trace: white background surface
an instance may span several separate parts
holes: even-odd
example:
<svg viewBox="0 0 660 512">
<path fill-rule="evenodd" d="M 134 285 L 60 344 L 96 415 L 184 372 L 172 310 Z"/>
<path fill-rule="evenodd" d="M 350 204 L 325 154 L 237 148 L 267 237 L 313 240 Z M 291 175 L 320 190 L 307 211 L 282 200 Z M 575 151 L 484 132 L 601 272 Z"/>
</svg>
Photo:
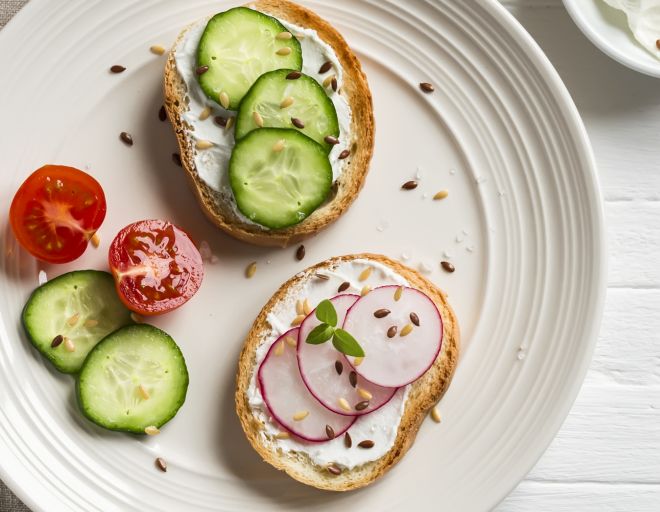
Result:
<svg viewBox="0 0 660 512">
<path fill-rule="evenodd" d="M 556 67 L 576 102 L 591 138 L 599 168 L 608 226 L 610 253 L 609 289 L 601 335 L 589 375 L 570 415 L 555 440 L 525 481 L 499 506 L 498 511 L 660 511 L 660 81 L 634 72 L 614 62 L 594 48 L 572 23 L 559 0 L 505 0 L 505 4 L 537 41 Z"/>
</svg>

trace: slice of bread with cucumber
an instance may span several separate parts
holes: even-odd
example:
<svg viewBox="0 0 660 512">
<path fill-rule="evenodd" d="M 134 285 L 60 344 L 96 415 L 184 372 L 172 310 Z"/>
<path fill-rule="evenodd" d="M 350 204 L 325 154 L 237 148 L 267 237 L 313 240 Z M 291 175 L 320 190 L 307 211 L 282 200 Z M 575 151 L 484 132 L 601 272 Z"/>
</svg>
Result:
<svg viewBox="0 0 660 512">
<path fill-rule="evenodd" d="M 373 151 L 374 123 L 371 93 L 360 63 L 343 38 L 330 24 L 308 9 L 284 0 L 259 0 L 244 7 L 234 8 L 192 25 L 182 31 L 168 56 L 164 77 L 165 105 L 179 144 L 181 161 L 202 209 L 214 224 L 237 239 L 258 245 L 285 247 L 313 235 L 336 220 L 350 206 L 363 186 Z M 213 129 L 226 133 L 227 147 L 222 147 L 226 160 L 219 164 L 209 156 L 210 169 L 200 169 L 200 152 L 214 144 L 198 138 Z M 195 53 L 193 80 L 187 80 L 177 64 L 186 40 L 200 23 L 205 26 Z M 314 31 L 313 38 L 330 51 L 328 56 L 309 50 L 311 44 L 309 28 Z M 192 96 L 205 98 L 205 112 L 192 113 Z M 226 185 L 222 191 L 208 178 L 217 174 Z M 337 94 L 348 109 L 337 108 Z M 201 128 L 190 120 L 207 119 Z M 214 125 L 214 117 L 222 123 L 229 126 Z"/>
</svg>

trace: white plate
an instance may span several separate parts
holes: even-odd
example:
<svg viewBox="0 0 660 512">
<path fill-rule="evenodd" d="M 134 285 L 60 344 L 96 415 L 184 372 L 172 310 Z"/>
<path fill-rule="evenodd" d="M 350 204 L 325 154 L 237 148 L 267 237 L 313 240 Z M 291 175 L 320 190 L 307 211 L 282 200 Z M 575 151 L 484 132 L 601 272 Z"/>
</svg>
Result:
<svg viewBox="0 0 660 512">
<path fill-rule="evenodd" d="M 158 121 L 164 58 L 149 53 L 150 44 L 170 44 L 185 24 L 231 4 L 215 0 L 122 2 L 33 0 L 0 35 L 0 109 L 6 122 L 0 145 L 4 172 L 0 190 L 2 237 L 0 272 L 0 476 L 36 510 L 272 510 L 276 509 L 359 510 L 487 510 L 504 497 L 535 463 L 560 427 L 581 385 L 594 346 L 603 303 L 605 272 L 603 222 L 593 157 L 579 116 L 558 76 L 528 34 L 497 2 L 443 0 L 416 2 L 335 0 L 304 2 L 335 23 L 360 55 L 374 93 L 378 140 L 370 175 L 358 201 L 340 221 L 308 243 L 305 261 L 295 261 L 294 250 L 261 249 L 239 243 L 214 230 L 197 207 L 181 170 L 170 162 L 176 143 L 168 125 Z M 258 310 L 280 283 L 302 267 L 332 255 L 371 250 L 406 260 L 411 266 L 430 265 L 430 277 L 447 291 L 461 322 L 464 346 L 455 381 L 441 404 L 443 424 L 425 423 L 411 452 L 386 477 L 363 491 L 345 494 L 322 493 L 299 484 L 263 463 L 246 442 L 234 412 L 234 373 L 241 342 Z M 73 380 L 52 370 L 28 344 L 19 326 L 20 309 L 43 269 L 51 277 L 73 268 L 104 268 L 107 246 L 117 230 L 135 219 L 165 217 L 187 228 L 197 240 L 207 240 L 220 261 L 210 266 L 200 291 L 185 307 L 156 321 L 179 342 L 190 366 L 189 398 L 175 419 L 155 438 L 135 437 L 98 429 L 79 416 L 73 397 Z M 105 187 L 110 211 L 100 231 L 103 245 L 69 266 L 40 265 L 18 248 L 7 226 L 7 207 L 15 190 L 30 171 L 51 161 L 87 168 Z M 414 176 L 420 168 L 420 185 L 415 191 L 401 192 L 400 185 Z M 123 129 L 132 133 L 136 144 L 129 149 L 117 139 Z M 259 270 L 251 281 L 243 277 L 244 267 L 255 259 Z M 427 96 L 417 89 L 420 81 L 434 82 L 437 92 Z M 170 469 L 165 475 L 153 468 L 156 456 L 166 458 Z M 438 267 L 443 258 L 453 261 L 457 270 L 449 275 Z M 445 201 L 432 201 L 429 197 L 444 187 L 451 192 Z M 107 71 L 112 64 L 125 64 L 127 72 L 114 76 Z"/>
<path fill-rule="evenodd" d="M 600 0 L 563 0 L 566 9 L 580 30 L 603 52 L 620 63 L 632 69 L 651 76 L 660 77 L 660 60 L 654 57 L 636 41 L 627 24 L 626 17 L 624 13 L 611 7 Z"/>
</svg>

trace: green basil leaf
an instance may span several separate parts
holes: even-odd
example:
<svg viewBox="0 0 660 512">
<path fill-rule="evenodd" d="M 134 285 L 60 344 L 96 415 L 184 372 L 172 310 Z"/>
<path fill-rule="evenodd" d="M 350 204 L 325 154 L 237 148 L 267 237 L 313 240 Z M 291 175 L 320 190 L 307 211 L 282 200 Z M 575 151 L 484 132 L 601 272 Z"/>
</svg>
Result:
<svg viewBox="0 0 660 512">
<path fill-rule="evenodd" d="M 335 329 L 332 341 L 333 344 L 336 349 L 344 354 L 356 357 L 364 357 L 365 354 L 362 348 L 354 337 L 346 331 L 342 329 Z"/>
<path fill-rule="evenodd" d="M 321 344 L 329 340 L 334 334 L 335 328 L 329 325 L 322 323 L 313 329 L 308 335 L 305 341 L 307 343 L 316 345 Z"/>
<path fill-rule="evenodd" d="M 320 302 L 316 308 L 315 316 L 322 322 L 336 328 L 338 320 L 336 311 L 331 301 L 326 299 Z"/>
</svg>

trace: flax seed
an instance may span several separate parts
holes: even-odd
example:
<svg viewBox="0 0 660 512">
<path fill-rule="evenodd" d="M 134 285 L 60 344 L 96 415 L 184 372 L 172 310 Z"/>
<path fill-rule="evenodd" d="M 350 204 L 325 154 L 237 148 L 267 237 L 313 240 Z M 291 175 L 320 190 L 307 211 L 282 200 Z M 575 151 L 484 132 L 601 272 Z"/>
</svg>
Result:
<svg viewBox="0 0 660 512">
<path fill-rule="evenodd" d="M 447 261 L 442 261 L 441 264 L 442 268 L 447 272 L 449 273 L 453 273 L 455 271 L 455 267 L 451 262 Z"/>
<path fill-rule="evenodd" d="M 357 392 L 360 396 L 362 398 L 366 400 L 370 400 L 373 398 L 372 394 L 368 391 L 364 389 L 358 387 Z"/>
<path fill-rule="evenodd" d="M 68 337 L 64 337 L 63 345 L 66 351 L 69 352 L 74 352 L 75 350 L 75 345 L 73 341 L 69 338 Z"/>
<path fill-rule="evenodd" d="M 329 425 L 326 425 L 325 429 L 326 435 L 328 438 L 329 439 L 334 439 L 335 435 L 334 429 Z"/>
<path fill-rule="evenodd" d="M 211 112 L 212 112 L 210 107 L 207 106 L 200 112 L 199 116 L 199 120 L 205 120 L 210 116 Z"/>
<path fill-rule="evenodd" d="M 341 293 L 345 291 L 350 287 L 350 283 L 348 282 L 343 282 L 338 288 L 338 293 Z"/>
<path fill-rule="evenodd" d="M 158 457 L 155 461 L 156 467 L 163 472 L 167 472 L 167 465 L 166 461 L 162 458 Z"/>
<path fill-rule="evenodd" d="M 294 102 L 295 101 L 293 97 L 290 96 L 283 99 L 280 104 L 280 108 L 282 109 L 290 107 Z"/>
<path fill-rule="evenodd" d="M 362 271 L 359 275 L 358 279 L 360 282 L 365 281 L 369 278 L 373 271 L 373 267 L 368 267 Z"/>
<path fill-rule="evenodd" d="M 301 421 L 305 419 L 309 415 L 309 411 L 305 410 L 301 411 L 299 411 L 295 413 L 292 417 L 294 421 Z"/>
<path fill-rule="evenodd" d="M 226 109 L 229 107 L 230 101 L 229 97 L 227 92 L 223 91 L 219 94 L 219 101 L 222 107 Z"/>
<path fill-rule="evenodd" d="M 351 448 L 352 446 L 352 440 L 350 434 L 347 432 L 346 431 L 344 438 L 344 444 L 346 448 Z"/>
<path fill-rule="evenodd" d="M 430 93 L 434 91 L 435 90 L 433 85 L 431 83 L 425 82 L 423 82 L 419 84 L 421 90 L 426 93 Z"/>
<path fill-rule="evenodd" d="M 201 150 L 209 149 L 210 148 L 214 146 L 213 142 L 207 140 L 201 139 L 203 140 L 198 140 L 195 145 L 196 149 Z"/>
<path fill-rule="evenodd" d="M 150 398 L 150 396 L 148 392 L 145 387 L 141 384 L 138 387 L 138 392 L 142 399 L 146 400 Z"/>
</svg>

